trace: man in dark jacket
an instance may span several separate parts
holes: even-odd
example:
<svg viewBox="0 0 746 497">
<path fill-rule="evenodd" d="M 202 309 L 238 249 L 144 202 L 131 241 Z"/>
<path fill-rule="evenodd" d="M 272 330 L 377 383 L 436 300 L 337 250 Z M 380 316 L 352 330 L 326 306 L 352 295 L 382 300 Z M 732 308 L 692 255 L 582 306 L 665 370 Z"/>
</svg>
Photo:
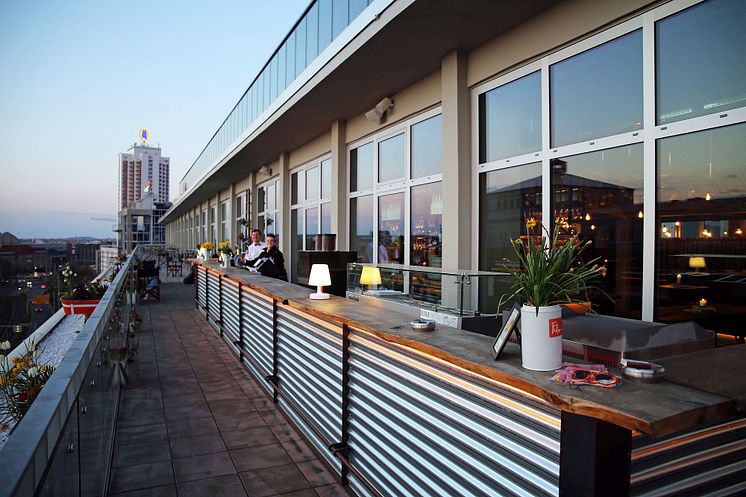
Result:
<svg viewBox="0 0 746 497">
<path fill-rule="evenodd" d="M 276 246 L 276 236 L 273 234 L 267 234 L 265 240 L 266 246 L 259 256 L 250 261 L 246 262 L 246 266 L 251 267 L 256 267 L 259 272 L 265 276 L 274 277 L 286 281 L 288 280 L 287 273 L 284 266 L 284 257 L 282 253 Z M 265 258 L 267 261 L 260 263 Z"/>
</svg>

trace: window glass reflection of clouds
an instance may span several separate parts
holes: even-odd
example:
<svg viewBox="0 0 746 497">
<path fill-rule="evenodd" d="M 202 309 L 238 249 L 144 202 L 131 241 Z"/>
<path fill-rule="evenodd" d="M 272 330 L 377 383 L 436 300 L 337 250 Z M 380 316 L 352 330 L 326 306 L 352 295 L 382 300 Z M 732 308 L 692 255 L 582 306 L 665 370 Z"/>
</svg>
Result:
<svg viewBox="0 0 746 497">
<path fill-rule="evenodd" d="M 379 168 L 378 177 L 378 182 L 386 182 L 398 179 L 403 178 L 405 174 L 405 134 L 402 133 L 387 139 L 383 140 L 378 143 L 378 164 Z"/>
<path fill-rule="evenodd" d="M 550 66 L 550 92 L 551 146 L 556 147 L 636 130 L 642 128 L 643 111 L 642 56 L 642 30 L 637 30 Z"/>
<path fill-rule="evenodd" d="M 746 3 L 742 0 L 711 0 L 682 11 L 657 22 L 655 27 L 656 47 L 656 75 L 657 121 L 659 125 L 746 106 L 746 28 Z"/>
<path fill-rule="evenodd" d="M 411 178 L 417 178 L 441 173 L 442 167 L 442 114 L 438 115 L 412 125 L 411 130 Z"/>
<path fill-rule="evenodd" d="M 542 148 L 541 125 L 541 73 L 538 71 L 479 95 L 480 126 L 480 163 L 488 162 L 537 151 Z"/>
</svg>

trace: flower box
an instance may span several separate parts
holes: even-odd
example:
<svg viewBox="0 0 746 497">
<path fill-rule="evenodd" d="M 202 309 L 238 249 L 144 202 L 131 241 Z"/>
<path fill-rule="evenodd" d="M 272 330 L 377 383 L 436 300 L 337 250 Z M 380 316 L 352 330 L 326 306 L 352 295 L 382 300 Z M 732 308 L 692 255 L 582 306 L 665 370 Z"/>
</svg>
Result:
<svg viewBox="0 0 746 497">
<path fill-rule="evenodd" d="M 101 300 L 73 300 L 61 299 L 61 303 L 65 314 L 83 315 L 87 317 L 91 315 Z"/>
</svg>

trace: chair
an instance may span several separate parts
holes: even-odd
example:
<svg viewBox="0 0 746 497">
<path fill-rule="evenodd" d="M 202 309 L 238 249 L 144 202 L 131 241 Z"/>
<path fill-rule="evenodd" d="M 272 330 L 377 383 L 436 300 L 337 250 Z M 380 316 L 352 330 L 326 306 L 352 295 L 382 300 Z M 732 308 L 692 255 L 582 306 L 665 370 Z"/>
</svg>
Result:
<svg viewBox="0 0 746 497">
<path fill-rule="evenodd" d="M 176 253 L 176 254 L 169 253 L 166 260 L 167 276 L 183 276 L 183 262 L 180 254 Z"/>
<path fill-rule="evenodd" d="M 160 271 L 160 267 L 156 265 L 156 261 L 152 260 L 143 260 L 137 271 L 137 288 L 141 301 L 146 300 L 151 297 L 160 302 L 160 282 L 159 277 Z"/>
</svg>

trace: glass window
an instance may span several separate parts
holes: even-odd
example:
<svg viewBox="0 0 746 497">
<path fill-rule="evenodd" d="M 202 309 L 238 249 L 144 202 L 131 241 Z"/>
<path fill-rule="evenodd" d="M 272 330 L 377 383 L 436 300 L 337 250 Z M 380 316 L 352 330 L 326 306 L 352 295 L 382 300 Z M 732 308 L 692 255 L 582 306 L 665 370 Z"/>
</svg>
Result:
<svg viewBox="0 0 746 497">
<path fill-rule="evenodd" d="M 442 173 L 442 115 L 438 115 L 415 124 L 411 128 L 411 162 L 412 178 L 415 178 Z"/>
<path fill-rule="evenodd" d="M 404 193 L 398 193 L 378 197 L 378 217 L 379 221 L 378 226 L 378 243 L 377 258 L 376 262 L 381 263 L 395 263 L 404 264 Z"/>
<path fill-rule="evenodd" d="M 357 262 L 373 262 L 373 196 L 369 195 L 350 199 L 350 250 L 357 252 Z"/>
<path fill-rule="evenodd" d="M 479 162 L 483 163 L 538 151 L 542 148 L 541 111 L 541 73 L 538 71 L 479 95 Z"/>
<path fill-rule="evenodd" d="M 586 260 L 599 258 L 598 264 L 607 267 L 606 275 L 601 279 L 600 286 L 615 302 L 595 293 L 589 294 L 595 310 L 600 313 L 637 319 L 641 318 L 643 209 L 643 144 L 627 146 L 552 160 L 552 215 L 562 237 L 580 233 L 581 240 L 589 240 L 593 242 L 584 252 Z"/>
<path fill-rule="evenodd" d="M 332 11 L 331 0 L 318 0 L 319 12 L 319 53 L 323 51 L 331 42 L 332 24 Z"/>
<path fill-rule="evenodd" d="M 325 203 L 321 205 L 321 234 L 327 234 L 332 233 L 331 225 L 332 207 L 332 203 Z"/>
<path fill-rule="evenodd" d="M 371 142 L 350 151 L 350 192 L 358 191 L 367 189 L 373 187 L 373 143 Z"/>
<path fill-rule="evenodd" d="M 305 244 L 306 250 L 316 250 L 315 241 L 315 236 L 319 231 L 319 208 L 308 208 L 306 211 L 305 221 L 306 233 L 306 242 Z"/>
<path fill-rule="evenodd" d="M 541 163 L 532 163 L 526 165 L 491 171 L 480 175 L 479 210 L 480 215 L 479 250 L 479 270 L 496 271 L 503 271 L 507 259 L 515 260 L 515 256 L 510 240 L 527 236 L 526 223 L 529 219 L 535 219 L 540 227 L 542 215 L 542 170 Z"/>
<path fill-rule="evenodd" d="M 298 204 L 298 181 L 299 171 L 291 174 L 291 205 L 295 205 Z"/>
<path fill-rule="evenodd" d="M 296 76 L 302 73 L 306 66 L 306 19 L 304 18 L 299 23 L 296 28 Z"/>
<path fill-rule="evenodd" d="M 556 147 L 631 131 L 642 128 L 643 111 L 642 91 L 642 30 L 637 30 L 550 66 L 550 111 L 552 147 Z"/>
<path fill-rule="evenodd" d="M 331 198 L 332 194 L 331 159 L 327 159 L 321 162 L 321 198 Z"/>
<path fill-rule="evenodd" d="M 419 266 L 442 267 L 441 256 L 442 234 L 442 209 L 443 203 L 441 182 L 411 187 L 411 241 L 410 264 Z"/>
<path fill-rule="evenodd" d="M 310 64 L 316 57 L 318 53 L 318 3 L 313 5 L 306 16 L 307 24 L 306 28 L 307 30 L 307 41 L 306 45 L 307 51 L 307 64 Z"/>
<path fill-rule="evenodd" d="M 257 208 L 258 212 L 264 212 L 266 209 L 266 200 L 265 189 L 261 187 L 257 189 Z"/>
<path fill-rule="evenodd" d="M 711 0 L 692 7 L 657 22 L 655 34 L 656 46 L 656 71 L 657 123 L 664 124 L 746 106 L 746 38 L 746 3 L 741 0 Z"/>
<path fill-rule="evenodd" d="M 332 3 L 333 7 L 332 11 L 332 39 L 335 39 L 344 29 L 348 24 L 348 0 L 333 0 Z"/>
<path fill-rule="evenodd" d="M 657 258 L 656 322 L 696 321 L 705 328 L 720 332 L 743 332 L 746 314 L 746 182 L 744 160 L 746 156 L 746 123 L 699 132 L 659 140 L 657 144 Z"/>
<path fill-rule="evenodd" d="M 291 243 L 291 259 L 292 263 L 289 266 L 291 273 L 290 277 L 292 283 L 298 283 L 298 277 L 296 268 L 300 250 L 303 250 L 303 220 L 299 213 L 303 211 L 300 209 L 293 209 L 291 212 L 291 230 L 292 234 Z"/>
<path fill-rule="evenodd" d="M 314 167 L 307 170 L 306 173 L 306 200 L 318 200 L 320 195 L 319 194 L 319 180 L 320 182 L 319 173 L 320 175 L 319 167 Z"/>
<path fill-rule="evenodd" d="M 276 208 L 276 188 L 277 182 L 272 182 L 265 187 L 266 191 L 266 200 L 267 210 L 272 210 Z"/>
<path fill-rule="evenodd" d="M 378 143 L 378 182 L 385 182 L 397 179 L 403 178 L 405 174 L 405 135 L 403 133 L 389 138 Z"/>
</svg>

